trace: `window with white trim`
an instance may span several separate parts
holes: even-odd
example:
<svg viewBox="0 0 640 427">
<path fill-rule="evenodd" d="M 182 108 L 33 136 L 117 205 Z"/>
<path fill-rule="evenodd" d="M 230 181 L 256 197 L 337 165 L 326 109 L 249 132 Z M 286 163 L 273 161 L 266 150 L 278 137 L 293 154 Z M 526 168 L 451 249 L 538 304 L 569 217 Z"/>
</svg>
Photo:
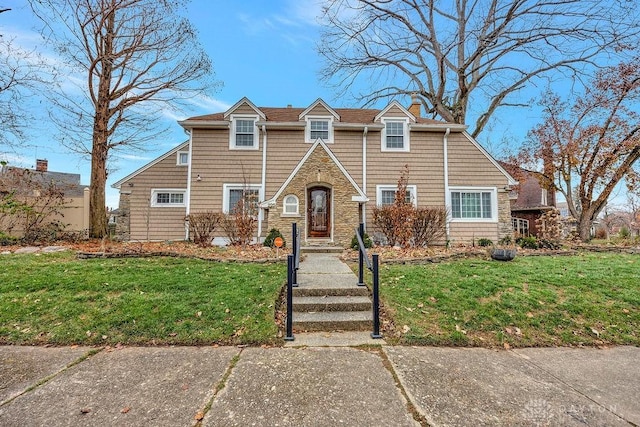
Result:
<svg viewBox="0 0 640 427">
<path fill-rule="evenodd" d="M 480 220 L 482 221 L 495 220 L 497 216 L 497 199 L 495 190 L 463 189 L 451 191 L 451 215 L 453 219 L 470 220 Z"/>
<path fill-rule="evenodd" d="M 189 152 L 187 151 L 178 151 L 177 154 L 177 165 L 180 166 L 184 166 L 188 165 L 189 161 Z"/>
<path fill-rule="evenodd" d="M 287 195 L 283 200 L 283 211 L 282 211 L 284 215 L 295 215 L 299 214 L 299 198 L 294 195 Z"/>
<path fill-rule="evenodd" d="M 186 206 L 185 200 L 186 190 L 180 189 L 153 189 L 151 197 L 151 207 L 181 207 Z"/>
<path fill-rule="evenodd" d="M 223 184 L 223 213 L 234 213 L 236 209 L 248 210 L 249 214 L 253 215 L 257 215 L 258 211 L 258 204 L 260 200 L 261 187 L 260 185 L 240 184 Z"/>
<path fill-rule="evenodd" d="M 376 188 L 376 196 L 377 206 L 379 207 L 393 204 L 395 200 L 395 195 L 397 191 L 397 186 L 393 185 L 377 185 Z M 411 203 L 417 206 L 417 187 L 414 185 L 408 185 L 405 198 L 406 202 Z"/>
<path fill-rule="evenodd" d="M 305 119 L 307 123 L 305 131 L 305 141 L 313 143 L 318 139 L 322 139 L 326 143 L 333 143 L 333 117 L 306 117 Z"/>
<path fill-rule="evenodd" d="M 381 137 L 382 151 L 392 151 L 409 152 L 409 127 L 408 129 L 409 119 L 381 119 L 384 127 L 381 133 Z"/>
<path fill-rule="evenodd" d="M 251 116 L 232 116 L 231 119 L 230 144 L 230 149 L 258 150 L 258 131 L 256 125 L 257 117 Z"/>
</svg>

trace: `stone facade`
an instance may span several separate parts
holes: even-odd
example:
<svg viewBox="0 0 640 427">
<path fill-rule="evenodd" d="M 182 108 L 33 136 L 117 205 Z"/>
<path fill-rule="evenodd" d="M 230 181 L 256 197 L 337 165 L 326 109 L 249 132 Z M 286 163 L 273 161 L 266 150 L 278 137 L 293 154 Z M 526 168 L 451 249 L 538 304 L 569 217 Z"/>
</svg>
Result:
<svg viewBox="0 0 640 427">
<path fill-rule="evenodd" d="M 324 149 L 321 145 L 318 145 L 275 201 L 275 206 L 270 207 L 268 217 L 269 228 L 278 228 L 286 237 L 290 231 L 292 222 L 297 222 L 302 241 L 308 243 L 314 240 L 307 235 L 306 223 L 307 203 L 307 190 L 312 187 L 321 186 L 331 189 L 331 204 L 330 202 L 332 231 L 330 239 L 331 243 L 340 246 L 348 246 L 360 221 L 360 210 L 359 203 L 352 201 L 352 196 L 357 195 L 357 191 Z M 294 195 L 299 199 L 298 215 L 283 214 L 283 199 L 289 195 Z"/>
<path fill-rule="evenodd" d="M 513 229 L 511 219 L 511 208 L 509 196 L 509 192 L 502 190 L 504 191 L 498 191 L 498 235 L 499 239 L 506 237 L 513 237 Z"/>
<path fill-rule="evenodd" d="M 125 241 L 130 241 L 130 198 L 131 194 L 126 192 L 121 192 L 119 200 L 119 207 L 118 209 L 119 213 L 116 219 L 116 224 L 115 235 L 117 239 Z"/>
</svg>

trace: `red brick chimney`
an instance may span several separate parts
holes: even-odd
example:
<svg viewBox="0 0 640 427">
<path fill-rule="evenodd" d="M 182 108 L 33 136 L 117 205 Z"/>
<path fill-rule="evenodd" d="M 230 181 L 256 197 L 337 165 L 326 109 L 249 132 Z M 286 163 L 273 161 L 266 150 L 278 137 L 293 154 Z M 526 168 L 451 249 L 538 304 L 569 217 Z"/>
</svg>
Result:
<svg viewBox="0 0 640 427">
<path fill-rule="evenodd" d="M 415 92 L 411 94 L 411 98 L 412 102 L 409 108 L 409 112 L 413 114 L 416 118 L 421 117 L 421 103 L 416 92 L 415 94 Z"/>
<path fill-rule="evenodd" d="M 44 159 L 37 159 L 36 162 L 36 171 L 41 172 L 47 172 L 48 170 L 48 160 Z"/>
</svg>

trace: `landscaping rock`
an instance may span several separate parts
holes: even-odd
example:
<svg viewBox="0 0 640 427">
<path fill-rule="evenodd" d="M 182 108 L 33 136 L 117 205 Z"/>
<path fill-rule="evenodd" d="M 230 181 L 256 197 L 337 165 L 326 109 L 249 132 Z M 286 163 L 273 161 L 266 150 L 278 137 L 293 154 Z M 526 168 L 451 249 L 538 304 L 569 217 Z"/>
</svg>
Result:
<svg viewBox="0 0 640 427">
<path fill-rule="evenodd" d="M 68 248 L 63 246 L 46 246 L 48 247 L 44 247 L 42 250 L 43 253 L 51 253 L 60 252 L 68 250 Z"/>
<path fill-rule="evenodd" d="M 38 247 L 34 247 L 29 246 L 21 248 L 20 248 L 15 251 L 15 254 L 31 254 L 36 253 L 40 251 L 40 248 Z"/>
</svg>

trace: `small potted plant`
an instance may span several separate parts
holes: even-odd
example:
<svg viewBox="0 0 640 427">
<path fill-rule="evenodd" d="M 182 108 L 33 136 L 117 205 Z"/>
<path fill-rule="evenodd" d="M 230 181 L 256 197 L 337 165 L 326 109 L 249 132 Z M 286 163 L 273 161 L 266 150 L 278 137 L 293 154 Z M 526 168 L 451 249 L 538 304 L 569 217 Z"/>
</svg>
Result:
<svg viewBox="0 0 640 427">
<path fill-rule="evenodd" d="M 490 248 L 490 255 L 492 259 L 502 261 L 510 261 L 514 259 L 517 253 L 516 247 L 513 244 L 511 236 L 504 236 L 499 242 L 499 246 Z"/>
</svg>

